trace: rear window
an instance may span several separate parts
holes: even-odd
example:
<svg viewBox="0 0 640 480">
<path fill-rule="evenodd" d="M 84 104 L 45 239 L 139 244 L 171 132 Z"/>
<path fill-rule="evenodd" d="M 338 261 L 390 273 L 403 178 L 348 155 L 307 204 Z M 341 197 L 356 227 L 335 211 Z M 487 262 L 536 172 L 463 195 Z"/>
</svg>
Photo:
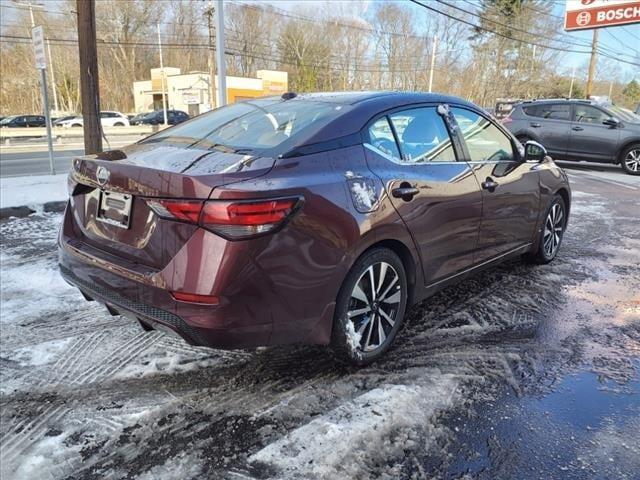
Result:
<svg viewBox="0 0 640 480">
<path fill-rule="evenodd" d="M 538 105 L 533 105 L 522 107 L 525 113 L 530 116 L 549 119 L 562 120 L 570 120 L 570 104 L 540 104 Z"/>
<path fill-rule="evenodd" d="M 307 101 L 285 101 L 273 99 L 261 99 L 241 102 L 217 109 L 154 135 L 144 142 L 157 142 L 162 141 L 182 143 L 201 148 L 216 148 L 236 150 L 262 151 L 275 148 L 297 135 L 307 134 L 319 128 L 343 112 L 348 106 L 330 103 Z"/>
</svg>

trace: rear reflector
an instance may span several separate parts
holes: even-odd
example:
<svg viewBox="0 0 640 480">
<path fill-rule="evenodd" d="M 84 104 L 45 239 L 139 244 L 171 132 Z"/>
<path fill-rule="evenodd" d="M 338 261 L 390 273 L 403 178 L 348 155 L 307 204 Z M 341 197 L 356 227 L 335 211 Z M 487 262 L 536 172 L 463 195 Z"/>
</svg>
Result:
<svg viewBox="0 0 640 480">
<path fill-rule="evenodd" d="M 180 292 L 171 292 L 171 294 L 175 300 L 183 302 L 192 303 L 212 305 L 219 305 L 219 299 L 217 296 L 209 295 L 202 295 L 190 293 Z"/>
<path fill-rule="evenodd" d="M 286 220 L 302 205 L 302 197 L 263 200 L 239 201 L 211 200 L 207 202 L 192 200 L 156 199 L 148 199 L 147 203 L 156 214 L 163 218 L 197 224 L 230 239 L 240 239 L 268 233 L 283 225 Z"/>
</svg>

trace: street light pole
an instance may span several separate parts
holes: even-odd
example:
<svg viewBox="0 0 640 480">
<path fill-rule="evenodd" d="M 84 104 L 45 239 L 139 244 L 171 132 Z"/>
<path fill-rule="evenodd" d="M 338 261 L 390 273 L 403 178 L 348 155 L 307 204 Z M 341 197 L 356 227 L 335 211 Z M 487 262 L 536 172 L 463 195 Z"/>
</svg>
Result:
<svg viewBox="0 0 640 480">
<path fill-rule="evenodd" d="M 47 38 L 47 47 L 49 60 L 49 64 L 51 72 L 51 78 L 52 88 L 54 103 L 54 108 L 57 115 L 59 111 L 57 93 L 56 88 L 55 75 L 52 56 L 51 53 L 50 42 Z"/>
<path fill-rule="evenodd" d="M 438 39 L 437 41 L 437 36 L 434 36 L 432 49 L 429 78 L 428 91 L 430 94 L 432 91 L 433 79 L 434 73 L 435 61 L 437 45 Z"/>
<path fill-rule="evenodd" d="M 217 61 L 218 83 L 218 99 L 217 106 L 220 107 L 227 104 L 226 85 L 226 67 L 224 55 L 225 45 L 224 17 L 223 4 L 223 0 L 217 0 L 217 7 L 215 12 L 216 16 L 216 53 Z"/>
<path fill-rule="evenodd" d="M 599 30 L 594 28 L 593 32 L 592 47 L 589 66 L 587 82 L 586 89 L 586 98 L 589 99 L 592 93 L 595 71 L 597 60 L 597 52 L 598 38 Z"/>
<path fill-rule="evenodd" d="M 160 25 L 158 22 L 157 27 L 157 31 L 160 61 L 161 77 L 162 99 L 163 103 L 164 123 L 166 127 L 168 123 L 167 118 L 167 105 L 165 91 L 165 79 L 163 61 L 162 48 L 160 30 Z"/>
</svg>

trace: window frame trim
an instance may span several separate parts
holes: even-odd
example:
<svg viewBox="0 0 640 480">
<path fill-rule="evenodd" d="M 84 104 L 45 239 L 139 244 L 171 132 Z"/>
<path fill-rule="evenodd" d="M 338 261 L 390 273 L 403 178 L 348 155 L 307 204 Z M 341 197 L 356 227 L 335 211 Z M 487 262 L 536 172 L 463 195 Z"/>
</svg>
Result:
<svg viewBox="0 0 640 480">
<path fill-rule="evenodd" d="M 529 118 L 536 119 L 540 119 L 546 121 L 551 121 L 566 122 L 571 123 L 573 122 L 572 117 L 573 119 L 574 105 L 567 102 L 567 106 L 569 107 L 569 118 L 565 120 L 566 119 L 549 118 L 538 116 L 531 115 L 527 113 L 525 109 L 529 106 L 537 107 L 547 105 L 553 106 L 562 105 L 566 104 L 559 102 L 546 102 L 544 103 L 540 103 L 531 105 L 523 106 L 522 109 L 525 115 Z"/>
<path fill-rule="evenodd" d="M 363 139 L 363 145 L 367 147 L 398 165 L 405 166 L 423 166 L 441 164 L 457 164 L 467 161 L 462 158 L 461 143 L 456 139 L 457 135 L 452 132 L 446 120 L 437 111 L 438 106 L 445 104 L 440 102 L 430 102 L 428 103 L 418 103 L 398 106 L 379 112 L 366 123 L 361 131 Z M 434 108 L 437 116 L 441 118 L 451 142 L 456 161 L 434 161 L 413 163 L 402 161 L 403 153 L 397 132 L 390 117 L 394 113 L 417 109 L 422 108 Z M 396 159 L 375 147 L 371 142 L 370 127 L 385 116 L 393 134 L 397 149 L 401 156 L 401 159 Z M 452 105 L 448 104 L 451 109 Z"/>
<path fill-rule="evenodd" d="M 507 163 L 511 163 L 515 162 L 520 163 L 525 163 L 521 152 L 516 143 L 515 137 L 505 128 L 500 124 L 492 120 L 486 115 L 477 109 L 470 108 L 467 106 L 457 104 L 455 105 L 450 105 L 450 108 L 456 108 L 472 112 L 478 115 L 488 121 L 497 128 L 501 133 L 507 137 L 511 145 L 514 156 L 513 160 L 474 160 L 472 159 L 465 139 L 462 133 L 462 131 L 455 117 L 455 113 L 451 112 L 454 120 L 455 120 L 459 132 L 458 136 L 465 155 L 464 161 L 470 164 L 486 164 Z"/>
</svg>

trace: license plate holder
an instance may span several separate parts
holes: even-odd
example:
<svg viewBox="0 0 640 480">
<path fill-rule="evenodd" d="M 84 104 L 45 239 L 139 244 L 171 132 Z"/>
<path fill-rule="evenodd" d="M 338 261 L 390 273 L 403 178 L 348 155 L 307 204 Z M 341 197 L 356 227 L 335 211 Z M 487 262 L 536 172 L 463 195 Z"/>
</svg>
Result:
<svg viewBox="0 0 640 480">
<path fill-rule="evenodd" d="M 132 194 L 125 194 L 107 191 L 100 191 L 97 214 L 96 219 L 101 222 L 125 229 L 129 229 L 133 198 Z"/>
</svg>

